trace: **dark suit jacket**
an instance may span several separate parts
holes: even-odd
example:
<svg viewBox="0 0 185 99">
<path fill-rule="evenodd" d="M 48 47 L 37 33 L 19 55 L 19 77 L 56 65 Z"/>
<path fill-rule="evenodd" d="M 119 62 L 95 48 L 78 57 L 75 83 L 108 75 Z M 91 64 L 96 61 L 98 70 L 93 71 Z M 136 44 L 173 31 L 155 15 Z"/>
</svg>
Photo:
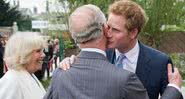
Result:
<svg viewBox="0 0 185 99">
<path fill-rule="evenodd" d="M 151 99 L 158 99 L 159 93 L 162 94 L 164 91 L 168 83 L 167 74 L 167 65 L 170 61 L 171 62 L 170 58 L 165 54 L 159 51 L 149 47 L 139 42 L 140 51 L 139 54 L 136 71 L 136 74 L 143 84 L 146 89 L 147 89 L 148 94 L 150 98 Z M 110 62 L 114 64 L 115 57 L 116 57 L 115 53 L 113 49 L 108 49 L 107 52 L 107 57 Z"/>
<path fill-rule="evenodd" d="M 4 63 L 3 59 L 4 51 L 4 46 L 3 48 L 2 44 L 0 44 L 0 78 L 3 76 L 4 72 L 3 73 L 4 67 Z"/>
<path fill-rule="evenodd" d="M 53 76 L 51 85 L 47 93 L 44 98 L 45 99 L 148 99 L 148 96 L 146 90 L 141 83 L 134 73 L 132 73 L 126 70 L 116 68 L 115 66 L 108 62 L 107 58 L 103 55 L 99 53 L 93 52 L 82 51 L 77 58 L 77 59 L 74 64 L 72 64 L 70 69 L 66 71 L 59 69 L 56 70 Z"/>
</svg>

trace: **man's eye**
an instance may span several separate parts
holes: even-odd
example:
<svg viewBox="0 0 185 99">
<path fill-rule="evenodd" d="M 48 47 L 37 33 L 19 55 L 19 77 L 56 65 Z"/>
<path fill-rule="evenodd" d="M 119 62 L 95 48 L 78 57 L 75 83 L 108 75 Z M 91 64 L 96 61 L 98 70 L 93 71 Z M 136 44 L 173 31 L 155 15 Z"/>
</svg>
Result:
<svg viewBox="0 0 185 99">
<path fill-rule="evenodd" d="M 37 50 L 35 51 L 37 52 L 41 52 L 43 50 L 39 49 Z"/>
<path fill-rule="evenodd" d="M 110 28 L 109 24 L 107 28 L 110 29 L 111 27 Z"/>
<path fill-rule="evenodd" d="M 119 32 L 120 32 L 118 29 L 114 28 L 112 28 L 112 31 Z"/>
</svg>

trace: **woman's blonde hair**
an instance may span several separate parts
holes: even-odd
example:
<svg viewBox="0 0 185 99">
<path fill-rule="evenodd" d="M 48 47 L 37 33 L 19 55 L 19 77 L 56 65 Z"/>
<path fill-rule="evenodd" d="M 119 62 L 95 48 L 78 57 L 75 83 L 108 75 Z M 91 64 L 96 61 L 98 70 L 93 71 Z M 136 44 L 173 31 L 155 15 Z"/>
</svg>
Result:
<svg viewBox="0 0 185 99">
<path fill-rule="evenodd" d="M 8 68 L 11 69 L 19 69 L 24 68 L 25 64 L 26 64 L 30 61 L 30 57 L 32 53 L 33 50 L 37 49 L 41 49 L 45 47 L 46 43 L 43 38 L 42 36 L 37 33 L 29 32 L 18 32 L 20 33 L 16 33 L 11 36 L 8 41 L 5 47 L 5 53 L 4 57 L 5 63 L 6 63 Z"/>
</svg>

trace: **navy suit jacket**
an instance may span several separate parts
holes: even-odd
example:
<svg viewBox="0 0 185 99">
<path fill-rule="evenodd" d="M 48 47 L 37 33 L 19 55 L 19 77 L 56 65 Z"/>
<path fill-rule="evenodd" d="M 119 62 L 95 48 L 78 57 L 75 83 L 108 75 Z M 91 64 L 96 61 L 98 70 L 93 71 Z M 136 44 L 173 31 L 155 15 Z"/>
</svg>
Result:
<svg viewBox="0 0 185 99">
<path fill-rule="evenodd" d="M 162 94 L 164 91 L 168 83 L 167 72 L 167 64 L 170 63 L 171 63 L 171 59 L 165 54 L 159 51 L 145 45 L 139 42 L 139 46 L 140 48 L 138 60 L 136 70 L 136 74 L 143 84 L 144 86 L 147 90 L 148 94 L 150 98 L 151 99 L 158 99 L 159 94 Z M 107 57 L 110 62 L 114 64 L 114 62 L 116 55 L 114 49 L 109 49 L 105 52 L 107 53 Z"/>
</svg>

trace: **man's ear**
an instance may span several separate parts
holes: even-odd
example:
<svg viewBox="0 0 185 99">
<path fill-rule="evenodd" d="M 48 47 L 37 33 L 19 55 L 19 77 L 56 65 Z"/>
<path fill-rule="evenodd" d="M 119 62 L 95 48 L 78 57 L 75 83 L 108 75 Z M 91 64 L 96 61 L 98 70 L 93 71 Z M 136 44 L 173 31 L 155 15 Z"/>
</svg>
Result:
<svg viewBox="0 0 185 99">
<path fill-rule="evenodd" d="M 138 29 L 137 28 L 133 28 L 135 29 L 131 30 L 129 34 L 130 38 L 134 39 L 137 38 L 138 34 Z"/>
</svg>

